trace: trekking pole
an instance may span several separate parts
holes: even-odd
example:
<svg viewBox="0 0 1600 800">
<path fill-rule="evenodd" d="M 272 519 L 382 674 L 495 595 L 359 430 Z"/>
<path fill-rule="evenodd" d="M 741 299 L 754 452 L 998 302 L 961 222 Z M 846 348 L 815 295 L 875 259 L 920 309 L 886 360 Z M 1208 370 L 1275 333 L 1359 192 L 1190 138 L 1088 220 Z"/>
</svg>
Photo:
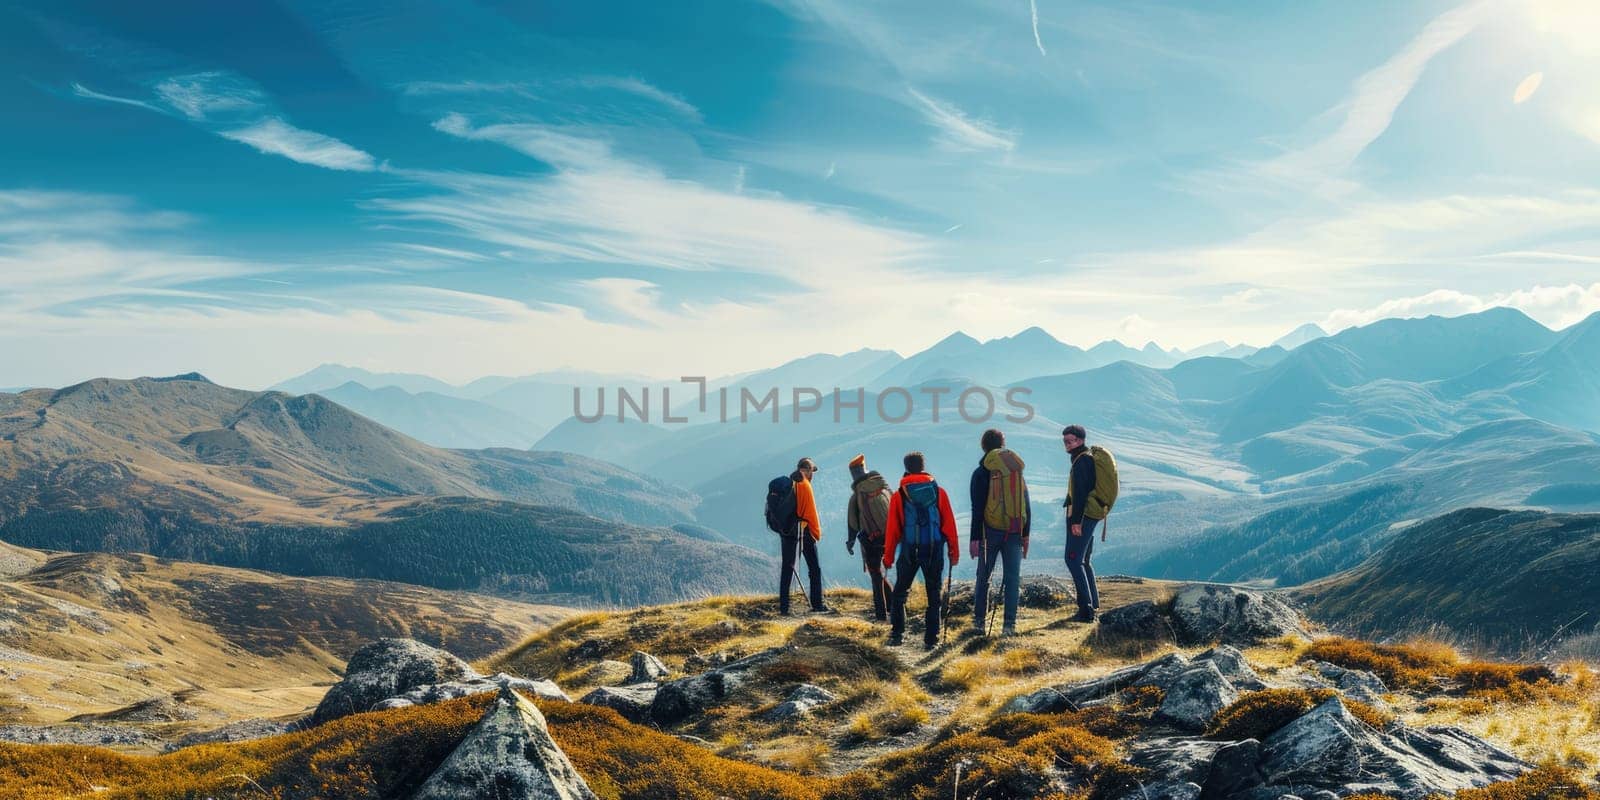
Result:
<svg viewBox="0 0 1600 800">
<path fill-rule="evenodd" d="M 953 578 L 954 564 L 947 568 L 946 581 L 941 601 L 940 630 L 939 644 L 942 645 L 949 626 L 948 614 L 951 588 Z"/>
<path fill-rule="evenodd" d="M 988 573 L 989 579 L 986 594 L 986 602 L 988 606 L 984 631 L 985 638 L 992 635 L 992 624 L 995 612 L 994 589 L 991 569 Z M 978 569 L 984 569 L 988 563 L 989 552 L 987 531 L 985 532 L 983 541 L 984 563 L 980 565 Z M 1002 574 L 1002 581 L 1005 575 Z"/>
<path fill-rule="evenodd" d="M 795 557 L 793 561 L 791 570 L 796 582 L 795 588 L 808 598 L 808 606 L 813 605 L 810 601 L 810 593 L 809 586 L 801 577 L 798 567 L 799 560 L 803 555 L 803 536 L 807 534 L 802 524 L 798 529 L 796 540 Z"/>
</svg>

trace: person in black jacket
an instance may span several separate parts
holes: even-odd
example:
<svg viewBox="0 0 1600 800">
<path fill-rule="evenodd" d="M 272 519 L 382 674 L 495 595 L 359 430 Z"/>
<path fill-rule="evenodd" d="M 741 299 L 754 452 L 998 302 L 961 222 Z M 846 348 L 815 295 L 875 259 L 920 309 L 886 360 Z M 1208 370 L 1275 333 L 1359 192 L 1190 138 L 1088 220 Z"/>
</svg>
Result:
<svg viewBox="0 0 1600 800">
<path fill-rule="evenodd" d="M 1005 449 L 1004 433 L 996 429 L 989 429 L 983 433 L 980 443 L 985 455 L 972 474 L 970 482 L 971 515 L 969 553 L 977 565 L 974 604 L 973 629 L 980 631 L 988 630 L 985 618 L 989 611 L 989 597 L 992 573 L 997 562 L 1002 565 L 1003 620 L 1002 637 L 1015 635 L 1020 589 L 1021 562 L 1026 556 L 1031 528 L 1031 514 L 1024 518 L 1020 534 L 990 527 L 985 520 L 994 471 L 991 467 L 991 454 Z M 1031 508 L 1031 501 L 1024 486 L 1024 508 Z M 1014 466 L 1020 469 L 1020 460 L 1015 460 Z"/>
<path fill-rule="evenodd" d="M 1076 620 L 1084 622 L 1094 621 L 1099 604 L 1097 585 L 1091 561 L 1095 529 L 1100 520 L 1085 517 L 1086 503 L 1097 482 L 1094 460 L 1088 453 L 1085 427 L 1073 424 L 1063 429 L 1063 444 L 1071 460 L 1068 498 L 1066 503 L 1068 532 L 1065 549 L 1065 560 L 1074 582 L 1079 610 Z"/>
</svg>

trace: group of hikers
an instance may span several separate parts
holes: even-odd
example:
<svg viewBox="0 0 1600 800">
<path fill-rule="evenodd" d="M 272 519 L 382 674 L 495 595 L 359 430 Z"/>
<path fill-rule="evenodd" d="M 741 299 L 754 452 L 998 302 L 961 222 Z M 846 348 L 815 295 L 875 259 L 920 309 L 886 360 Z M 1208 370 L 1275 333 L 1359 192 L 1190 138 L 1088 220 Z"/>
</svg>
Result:
<svg viewBox="0 0 1600 800">
<path fill-rule="evenodd" d="M 927 598 L 923 632 L 925 650 L 937 647 L 952 574 L 961 557 L 959 534 L 949 495 L 929 473 L 923 452 L 910 452 L 903 457 L 904 472 L 895 490 L 878 471 L 868 471 L 862 454 L 849 461 L 852 483 L 847 515 L 847 551 L 854 554 L 857 545 L 872 586 L 874 617 L 891 622 L 890 646 L 902 645 L 907 596 L 920 573 Z M 1032 526 L 1031 500 L 1020 455 L 1006 447 L 1003 431 L 989 428 L 981 436 L 982 457 L 970 480 L 971 518 L 967 554 L 977 561 L 972 628 L 987 634 L 992 624 L 993 608 L 989 596 L 994 566 L 1002 566 L 1002 636 L 1015 636 L 1022 560 L 1027 557 Z M 1091 560 L 1095 531 L 1101 530 L 1118 496 L 1116 461 L 1106 448 L 1087 446 L 1085 427 L 1071 424 L 1062 430 L 1062 441 L 1070 462 L 1065 508 L 1066 526 L 1065 562 L 1074 582 L 1079 622 L 1094 622 L 1100 599 Z M 768 486 L 766 513 L 768 527 L 782 537 L 779 615 L 791 615 L 791 584 L 800 578 L 799 562 L 806 562 L 809 606 L 814 613 L 833 613 L 824 602 L 818 547 L 823 533 L 812 484 L 819 467 L 811 457 L 801 458 L 792 474 L 773 479 Z"/>
</svg>

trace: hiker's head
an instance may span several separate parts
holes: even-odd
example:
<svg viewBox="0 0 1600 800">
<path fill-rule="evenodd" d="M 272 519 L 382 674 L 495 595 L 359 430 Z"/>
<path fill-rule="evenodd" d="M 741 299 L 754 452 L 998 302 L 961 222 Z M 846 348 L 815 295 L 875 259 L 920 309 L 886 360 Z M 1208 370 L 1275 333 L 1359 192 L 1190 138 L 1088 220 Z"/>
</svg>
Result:
<svg viewBox="0 0 1600 800">
<path fill-rule="evenodd" d="M 925 459 L 923 454 L 919 451 L 914 451 L 905 455 L 903 459 L 904 470 L 908 473 L 921 473 L 925 471 Z"/>
<path fill-rule="evenodd" d="M 1069 451 L 1074 450 L 1084 445 L 1086 440 L 1086 431 L 1083 426 L 1074 424 L 1066 426 L 1063 430 L 1062 437 L 1065 448 Z"/>
<path fill-rule="evenodd" d="M 854 481 L 860 481 L 867 474 L 864 455 L 858 454 L 849 462 L 848 467 Z"/>
<path fill-rule="evenodd" d="M 1004 435 L 1000 430 L 991 428 L 987 430 L 982 434 L 981 443 L 982 449 L 986 452 L 1005 447 L 1005 439 Z"/>
<path fill-rule="evenodd" d="M 810 457 L 802 457 L 797 464 L 797 471 L 803 474 L 807 480 L 810 480 L 818 468 L 815 462 Z"/>
</svg>

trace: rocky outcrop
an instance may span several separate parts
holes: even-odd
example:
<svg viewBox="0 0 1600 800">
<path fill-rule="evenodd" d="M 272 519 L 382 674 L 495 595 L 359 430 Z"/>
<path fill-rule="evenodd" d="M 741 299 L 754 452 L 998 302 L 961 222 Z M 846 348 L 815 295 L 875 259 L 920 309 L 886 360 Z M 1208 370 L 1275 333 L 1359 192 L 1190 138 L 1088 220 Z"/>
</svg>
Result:
<svg viewBox="0 0 1600 800">
<path fill-rule="evenodd" d="M 1152 739 L 1133 747 L 1129 761 L 1147 771 L 1143 790 L 1128 794 L 1126 798 L 1167 797 L 1217 798 L 1221 800 L 1270 800 L 1281 797 L 1320 798 L 1369 792 L 1413 800 L 1510 779 L 1531 767 L 1513 756 L 1459 729 L 1447 727 L 1412 729 L 1396 724 L 1381 732 L 1354 719 L 1338 696 L 1325 702 L 1259 741 L 1210 742 L 1180 737 Z"/>
<path fill-rule="evenodd" d="M 631 672 L 628 684 L 655 683 L 663 680 L 671 673 L 662 661 L 651 654 L 640 651 L 636 651 L 631 658 Z"/>
<path fill-rule="evenodd" d="M 385 638 L 365 645 L 354 653 L 347 664 L 344 678 L 330 689 L 311 716 L 310 724 L 317 725 L 345 716 L 370 710 L 379 703 L 423 686 L 481 677 L 464 662 L 446 652 L 414 640 Z"/>
<path fill-rule="evenodd" d="M 1220 711 L 1238 699 L 1238 691 L 1220 672 L 1214 662 L 1206 661 L 1198 663 L 1178 675 L 1166 685 L 1164 697 L 1153 718 L 1155 722 L 1164 723 L 1185 730 L 1197 732 L 1204 730 Z"/>
<path fill-rule="evenodd" d="M 1353 699 L 1372 704 L 1383 703 L 1382 696 L 1389 691 L 1381 678 L 1369 671 L 1348 669 L 1331 663 L 1313 660 L 1305 662 L 1302 666 L 1309 672 L 1318 676 Z"/>
<path fill-rule="evenodd" d="M 700 713 L 724 700 L 748 679 L 750 672 L 775 660 L 790 648 L 776 647 L 707 672 L 661 684 L 652 703 L 650 717 L 660 725 L 669 726 Z"/>
<path fill-rule="evenodd" d="M 1204 644 L 1213 642 L 1246 645 L 1289 635 L 1306 636 L 1299 614 L 1280 598 L 1274 595 L 1232 586 L 1211 584 L 1191 584 L 1180 588 L 1172 603 L 1174 627 L 1180 642 L 1186 644 Z"/>
<path fill-rule="evenodd" d="M 1235 688 L 1245 691 L 1254 691 L 1267 688 L 1265 683 L 1248 663 L 1240 651 L 1230 645 L 1219 645 L 1203 652 L 1194 658 L 1195 662 L 1210 662 L 1216 665 L 1219 671 Z"/>
<path fill-rule="evenodd" d="M 303 724 L 314 726 L 355 713 L 435 703 L 475 694 L 513 689 L 544 699 L 571 701 L 553 681 L 531 680 L 502 673 L 489 677 L 481 675 L 454 655 L 414 640 L 404 639 L 382 639 L 361 647 L 348 662 L 344 678 L 330 689 L 311 716 Z"/>
<path fill-rule="evenodd" d="M 648 683 L 619 687 L 600 687 L 583 696 L 580 701 L 585 704 L 611 708 L 630 721 L 643 724 L 649 721 L 651 708 L 658 692 L 657 684 Z"/>
<path fill-rule="evenodd" d="M 1098 630 L 1101 635 L 1145 641 L 1175 640 L 1170 620 L 1153 601 L 1145 600 L 1109 610 L 1100 616 Z"/>
<path fill-rule="evenodd" d="M 493 705 L 414 795 L 412 800 L 476 800 L 480 798 L 499 798 L 503 800 L 599 800 L 550 735 L 544 717 L 533 704 L 509 688 L 502 688 Z"/>
<path fill-rule="evenodd" d="M 531 680 L 500 673 L 491 677 L 479 676 L 460 681 L 419 686 L 399 695 L 383 700 L 373 706 L 374 710 L 380 710 L 436 703 L 461 697 L 509 688 L 544 699 L 570 702 L 571 698 L 550 680 Z"/>
<path fill-rule="evenodd" d="M 807 715 L 815 708 L 835 702 L 838 698 L 835 694 L 815 685 L 801 684 L 792 691 L 786 700 L 763 714 L 763 719 L 770 721 L 783 721 Z"/>
</svg>

